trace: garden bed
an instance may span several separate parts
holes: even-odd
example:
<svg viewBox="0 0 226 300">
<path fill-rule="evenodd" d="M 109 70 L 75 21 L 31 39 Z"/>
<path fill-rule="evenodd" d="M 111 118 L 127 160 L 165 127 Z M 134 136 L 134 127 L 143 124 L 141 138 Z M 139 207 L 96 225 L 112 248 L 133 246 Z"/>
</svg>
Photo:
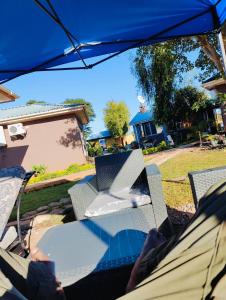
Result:
<svg viewBox="0 0 226 300">
<path fill-rule="evenodd" d="M 56 172 L 50 172 L 42 174 L 40 174 L 31 178 L 29 181 L 28 185 L 41 182 L 52 179 L 60 177 L 67 175 L 74 174 L 84 171 L 89 170 L 94 168 L 94 165 L 89 163 L 89 164 L 80 165 L 76 164 L 74 164 L 70 165 L 67 169 L 55 171 Z"/>
</svg>

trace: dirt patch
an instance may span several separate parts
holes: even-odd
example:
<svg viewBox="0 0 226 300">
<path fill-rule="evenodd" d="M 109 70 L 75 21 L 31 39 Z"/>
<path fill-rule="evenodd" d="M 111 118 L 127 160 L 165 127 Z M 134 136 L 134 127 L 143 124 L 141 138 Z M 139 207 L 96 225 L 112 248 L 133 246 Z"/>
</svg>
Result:
<svg viewBox="0 0 226 300">
<path fill-rule="evenodd" d="M 61 224 L 63 224 L 63 220 L 65 216 L 63 215 L 43 214 L 45 215 L 39 215 L 34 218 L 31 222 L 30 224 L 31 228 L 27 233 L 25 237 L 25 240 L 27 247 L 30 251 L 35 248 L 37 244 L 47 231 L 49 229 L 54 226 Z"/>
</svg>

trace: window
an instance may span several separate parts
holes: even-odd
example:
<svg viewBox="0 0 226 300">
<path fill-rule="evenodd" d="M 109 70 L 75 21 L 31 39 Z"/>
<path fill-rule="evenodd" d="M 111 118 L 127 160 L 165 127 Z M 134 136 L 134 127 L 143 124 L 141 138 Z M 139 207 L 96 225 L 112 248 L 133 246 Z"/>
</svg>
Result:
<svg viewBox="0 0 226 300">
<path fill-rule="evenodd" d="M 147 122 L 142 124 L 144 133 L 144 136 L 148 136 L 152 134 L 150 122 Z"/>
<path fill-rule="evenodd" d="M 136 127 L 136 131 L 138 140 L 140 140 L 142 137 L 142 132 L 140 124 L 138 124 L 134 127 Z"/>
<path fill-rule="evenodd" d="M 152 122 L 150 122 L 151 130 L 152 134 L 157 134 L 157 130 L 155 124 Z"/>
</svg>

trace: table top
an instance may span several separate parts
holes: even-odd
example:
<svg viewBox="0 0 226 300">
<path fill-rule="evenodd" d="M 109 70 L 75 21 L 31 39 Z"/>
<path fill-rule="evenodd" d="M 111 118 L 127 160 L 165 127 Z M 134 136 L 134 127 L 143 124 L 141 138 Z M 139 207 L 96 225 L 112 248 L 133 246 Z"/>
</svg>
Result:
<svg viewBox="0 0 226 300">
<path fill-rule="evenodd" d="M 150 220 L 148 222 L 142 209 L 137 208 L 122 211 L 117 213 L 102 216 L 57 226 L 48 230 L 38 245 L 55 263 L 56 274 L 58 279 L 63 283 L 63 286 L 69 285 L 75 282 L 93 272 L 97 272 L 108 269 L 117 268 L 124 265 L 128 265 L 134 263 L 136 259 L 139 255 L 143 245 L 144 241 L 149 230 L 154 227 L 154 218 L 153 221 L 153 226 L 151 226 Z M 150 219 L 153 218 L 150 214 Z"/>
</svg>

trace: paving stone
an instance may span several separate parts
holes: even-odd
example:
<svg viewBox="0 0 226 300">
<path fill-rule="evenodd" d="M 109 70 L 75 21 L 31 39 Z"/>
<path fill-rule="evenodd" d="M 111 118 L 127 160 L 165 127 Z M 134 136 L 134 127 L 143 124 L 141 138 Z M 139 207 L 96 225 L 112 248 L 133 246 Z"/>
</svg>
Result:
<svg viewBox="0 0 226 300">
<path fill-rule="evenodd" d="M 38 213 L 49 209 L 49 207 L 47 206 L 42 206 L 40 207 L 36 210 L 37 212 Z"/>
<path fill-rule="evenodd" d="M 7 226 L 9 227 L 12 226 L 17 226 L 17 221 L 10 221 L 12 222 L 8 222 Z"/>
<path fill-rule="evenodd" d="M 48 209 L 40 212 L 36 214 L 36 216 L 46 214 L 50 213 L 49 212 L 49 207 Z"/>
<path fill-rule="evenodd" d="M 60 215 L 64 214 L 64 209 L 60 208 L 56 208 L 54 209 L 49 213 L 51 214 Z"/>
<path fill-rule="evenodd" d="M 73 205 L 72 204 L 68 204 L 64 206 L 65 210 L 67 208 L 73 208 Z"/>
<path fill-rule="evenodd" d="M 71 199 L 69 198 L 64 198 L 60 199 L 59 203 L 63 205 L 66 205 L 71 203 Z"/>
<path fill-rule="evenodd" d="M 26 213 L 22 215 L 22 219 L 23 219 L 35 216 L 37 213 L 37 211 L 35 210 L 33 211 L 31 211 Z"/>
<path fill-rule="evenodd" d="M 31 222 L 31 218 L 26 218 L 28 219 L 23 220 L 25 219 L 21 219 L 20 222 L 20 226 L 22 231 L 26 231 L 30 228 L 31 224 L 30 226 Z M 8 228 L 12 226 L 16 227 L 17 229 L 17 221 L 11 221 L 13 222 L 9 222 L 7 225 L 7 229 Z"/>
<path fill-rule="evenodd" d="M 59 207 L 58 206 L 60 205 L 59 202 L 52 202 L 47 205 L 51 208 Z"/>
</svg>

